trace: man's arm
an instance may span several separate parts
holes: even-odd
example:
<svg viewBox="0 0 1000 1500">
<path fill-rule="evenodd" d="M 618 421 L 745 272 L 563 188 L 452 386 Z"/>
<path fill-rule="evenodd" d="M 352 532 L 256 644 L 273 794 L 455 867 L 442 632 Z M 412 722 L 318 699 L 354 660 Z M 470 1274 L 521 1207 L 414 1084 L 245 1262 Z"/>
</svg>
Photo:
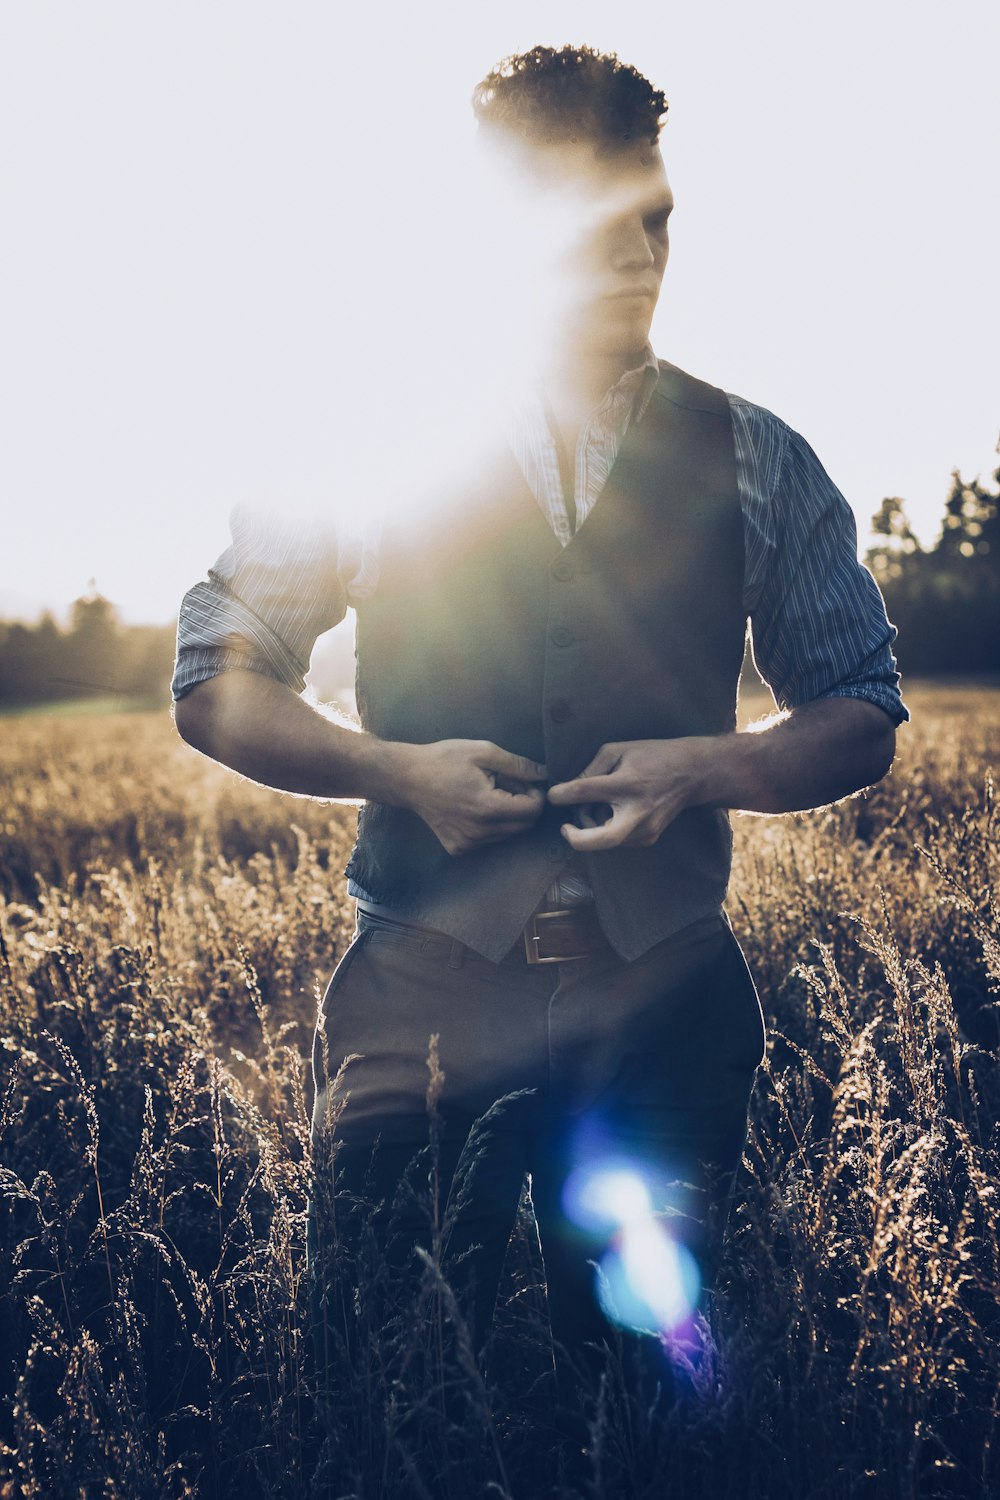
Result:
<svg viewBox="0 0 1000 1500">
<path fill-rule="evenodd" d="M 540 816 L 545 794 L 534 784 L 545 778 L 545 769 L 485 741 L 450 741 L 424 746 L 386 743 L 335 721 L 300 697 L 316 636 L 338 624 L 378 571 L 370 537 L 338 535 L 330 525 L 307 525 L 238 506 L 231 518 L 232 542 L 210 571 L 208 581 L 195 586 L 183 599 L 178 626 L 178 653 L 173 682 L 176 726 L 184 739 L 200 751 L 252 779 L 279 790 L 323 798 L 368 798 L 411 809 L 424 819 L 449 853 L 458 854 L 522 831 Z"/>
<path fill-rule="evenodd" d="M 580 828 L 568 821 L 562 835 L 575 850 L 593 851 L 625 845 L 651 846 L 685 808 L 701 805 L 765 813 L 784 813 L 828 804 L 880 779 L 888 770 L 894 754 L 895 728 L 887 712 L 860 698 L 829 697 L 772 717 L 750 730 L 713 737 L 693 737 L 664 741 L 639 741 L 605 745 L 579 778 L 551 787 L 548 800 L 557 806 L 599 808 L 600 812 L 585 811 L 580 821 L 593 825 Z"/>
<path fill-rule="evenodd" d="M 423 745 L 384 741 L 327 717 L 274 677 L 253 671 L 225 671 L 196 685 L 175 704 L 175 721 L 182 738 L 193 747 L 255 781 L 279 790 L 320 798 L 369 799 L 413 810 L 428 824 L 448 853 L 456 855 L 526 830 L 536 821 L 544 805 L 544 791 L 532 784 L 545 780 L 546 768 L 485 741 L 449 740 Z"/>
<path fill-rule="evenodd" d="M 744 602 L 752 622 L 754 659 L 782 711 L 749 731 L 718 736 L 604 745 L 579 779 L 550 789 L 552 803 L 582 808 L 563 834 L 576 849 L 604 849 L 624 843 L 651 844 L 685 807 L 704 805 L 778 814 L 825 805 L 879 780 L 889 768 L 894 754 L 895 724 L 909 716 L 898 693 L 898 675 L 890 647 L 895 636 L 874 578 L 859 564 L 853 513 L 807 443 L 767 410 L 731 398 L 746 551 Z M 604 805 L 596 818 L 590 803 Z"/>
</svg>

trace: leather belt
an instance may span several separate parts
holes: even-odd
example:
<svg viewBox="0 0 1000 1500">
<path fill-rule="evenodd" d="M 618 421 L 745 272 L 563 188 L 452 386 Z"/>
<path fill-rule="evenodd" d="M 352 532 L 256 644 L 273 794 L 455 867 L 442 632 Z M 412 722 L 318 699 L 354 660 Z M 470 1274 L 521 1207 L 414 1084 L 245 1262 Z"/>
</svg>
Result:
<svg viewBox="0 0 1000 1500">
<path fill-rule="evenodd" d="M 593 901 L 573 907 L 533 913 L 521 935 L 525 957 L 528 964 L 535 965 L 575 961 L 596 954 L 606 954 L 614 952 L 599 924 Z M 445 934 L 421 927 L 406 916 L 385 905 L 359 898 L 357 905 L 361 912 L 397 926 L 426 932 L 430 936 L 446 938 Z"/>
<path fill-rule="evenodd" d="M 598 921 L 594 903 L 533 914 L 523 930 L 523 938 L 527 962 L 532 965 L 566 962 L 612 951 Z"/>
</svg>

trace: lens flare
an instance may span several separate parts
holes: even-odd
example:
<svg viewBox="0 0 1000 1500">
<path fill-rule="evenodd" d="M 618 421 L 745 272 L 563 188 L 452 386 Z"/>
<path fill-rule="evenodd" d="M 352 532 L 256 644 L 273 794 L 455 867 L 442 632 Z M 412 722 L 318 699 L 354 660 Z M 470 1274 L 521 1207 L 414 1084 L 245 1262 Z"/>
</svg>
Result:
<svg viewBox="0 0 1000 1500">
<path fill-rule="evenodd" d="M 563 1191 L 563 1207 L 569 1219 L 579 1227 L 596 1234 L 615 1232 L 625 1225 L 645 1221 L 653 1211 L 646 1182 L 630 1164 L 605 1161 L 598 1167 L 587 1164 L 577 1168 L 569 1177 Z"/>
<path fill-rule="evenodd" d="M 577 1167 L 566 1182 L 563 1195 L 564 1212 L 575 1225 L 607 1244 L 597 1268 L 597 1296 L 604 1315 L 618 1326 L 644 1332 L 669 1333 L 686 1323 L 696 1309 L 701 1291 L 701 1278 L 695 1257 L 669 1233 L 669 1218 L 655 1209 L 656 1186 L 637 1165 L 619 1160 L 605 1159 Z"/>
<path fill-rule="evenodd" d="M 697 1264 L 689 1251 L 670 1237 L 663 1222 L 650 1218 L 646 1222 L 627 1226 L 599 1262 L 598 1297 L 604 1315 L 619 1326 L 645 1332 L 669 1333 L 687 1322 L 696 1308 L 701 1287 Z"/>
</svg>

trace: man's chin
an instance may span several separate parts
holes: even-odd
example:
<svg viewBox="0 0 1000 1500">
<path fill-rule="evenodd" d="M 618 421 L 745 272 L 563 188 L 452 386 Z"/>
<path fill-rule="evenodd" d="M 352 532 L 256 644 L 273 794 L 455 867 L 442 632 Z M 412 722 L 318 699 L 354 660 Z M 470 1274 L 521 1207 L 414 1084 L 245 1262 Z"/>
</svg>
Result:
<svg viewBox="0 0 1000 1500">
<path fill-rule="evenodd" d="M 565 326 L 556 341 L 564 350 L 572 350 L 576 357 L 606 365 L 617 364 L 623 370 L 634 368 L 644 362 L 649 344 L 649 326 L 645 320 L 622 320 L 603 315 L 584 322 L 580 320 Z"/>
<path fill-rule="evenodd" d="M 625 359 L 637 356 L 641 359 L 649 343 L 649 325 L 644 321 L 629 321 L 609 317 L 597 321 L 587 342 L 595 355 L 606 358 Z"/>
</svg>

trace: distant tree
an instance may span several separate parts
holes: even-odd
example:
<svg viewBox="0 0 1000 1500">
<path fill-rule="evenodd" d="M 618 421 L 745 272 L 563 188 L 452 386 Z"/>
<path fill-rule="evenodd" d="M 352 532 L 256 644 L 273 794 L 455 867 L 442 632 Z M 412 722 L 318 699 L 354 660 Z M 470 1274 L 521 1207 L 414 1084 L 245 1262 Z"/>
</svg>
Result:
<svg viewBox="0 0 1000 1500">
<path fill-rule="evenodd" d="M 872 530 L 876 537 L 885 539 L 874 544 L 868 555 L 868 563 L 881 586 L 902 576 L 910 556 L 923 550 L 911 526 L 905 510 L 905 503 L 900 497 L 885 497 L 872 520 Z"/>
<path fill-rule="evenodd" d="M 174 627 L 135 626 L 128 629 L 122 634 L 119 682 L 120 691 L 129 697 L 167 701 L 169 683 L 173 670 L 175 635 Z"/>
<path fill-rule="evenodd" d="M 67 644 L 65 689 L 69 694 L 116 691 L 118 685 L 120 661 L 120 630 L 118 614 L 113 604 L 97 591 L 92 581 L 90 594 L 76 600 L 72 606 L 70 630 Z"/>
<path fill-rule="evenodd" d="M 993 476 L 998 491 L 991 491 L 981 484 L 978 477 L 970 483 L 964 482 L 958 470 L 953 471 L 951 488 L 947 497 L 941 536 L 938 547 L 943 555 L 956 555 L 969 561 L 992 558 L 994 567 L 1000 565 L 1000 467 Z"/>
<path fill-rule="evenodd" d="M 91 592 L 73 603 L 69 631 L 61 631 L 50 614 L 44 615 L 36 626 L 0 621 L 0 704 L 27 705 L 65 699 L 112 695 L 154 703 L 166 703 L 173 661 L 175 633 L 173 626 L 123 626 L 115 607 L 92 587 Z"/>
<path fill-rule="evenodd" d="M 902 671 L 932 674 L 975 674 L 1000 672 L 1000 469 L 996 470 L 992 489 L 977 477 L 967 483 L 956 469 L 946 499 L 940 536 L 931 550 L 923 550 L 912 531 L 902 499 L 895 497 L 884 499 L 871 524 L 876 538 L 865 559 L 884 591 L 889 615 L 900 633 L 895 649 Z"/>
<path fill-rule="evenodd" d="M 34 701 L 32 669 L 32 633 L 28 626 L 15 622 L 4 626 L 3 636 L 0 642 L 0 700 L 11 702 Z"/>
</svg>

